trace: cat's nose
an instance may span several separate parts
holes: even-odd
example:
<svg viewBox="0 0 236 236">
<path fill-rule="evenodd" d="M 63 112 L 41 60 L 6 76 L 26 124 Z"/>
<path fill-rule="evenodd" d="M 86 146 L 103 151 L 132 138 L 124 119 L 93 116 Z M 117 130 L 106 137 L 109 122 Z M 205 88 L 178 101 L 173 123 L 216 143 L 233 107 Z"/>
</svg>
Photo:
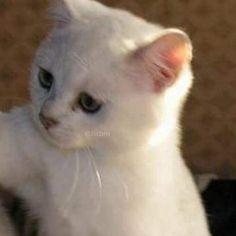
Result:
<svg viewBox="0 0 236 236">
<path fill-rule="evenodd" d="M 45 116 L 41 111 L 39 114 L 39 118 L 42 124 L 45 128 L 47 130 L 54 126 L 55 126 L 59 123 L 58 122 L 56 119 L 49 117 Z"/>
</svg>

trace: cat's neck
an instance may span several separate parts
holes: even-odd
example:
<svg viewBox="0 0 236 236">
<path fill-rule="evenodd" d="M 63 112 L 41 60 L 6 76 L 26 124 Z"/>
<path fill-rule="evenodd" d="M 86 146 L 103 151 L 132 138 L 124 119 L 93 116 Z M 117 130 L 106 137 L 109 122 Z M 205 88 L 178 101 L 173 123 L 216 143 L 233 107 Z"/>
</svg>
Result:
<svg viewBox="0 0 236 236">
<path fill-rule="evenodd" d="M 162 158 L 167 159 L 171 159 L 176 156 L 180 157 L 179 138 L 179 133 L 176 125 L 173 124 L 173 126 L 170 125 L 168 129 L 165 129 L 165 127 L 158 129 L 156 133 L 155 131 L 148 141 L 142 144 L 144 145 L 135 145 L 131 147 L 133 148 L 123 149 L 119 148 L 115 149 L 107 147 L 103 147 L 91 148 L 86 151 L 82 151 L 88 155 L 96 157 L 96 162 L 98 162 L 102 165 L 109 165 L 117 167 L 117 166 L 122 165 L 120 166 L 126 165 L 130 167 L 137 168 L 144 168 L 145 164 L 143 163 L 152 163 L 156 162 L 156 159 L 160 159 Z M 157 133 L 162 130 L 164 133 Z"/>
</svg>

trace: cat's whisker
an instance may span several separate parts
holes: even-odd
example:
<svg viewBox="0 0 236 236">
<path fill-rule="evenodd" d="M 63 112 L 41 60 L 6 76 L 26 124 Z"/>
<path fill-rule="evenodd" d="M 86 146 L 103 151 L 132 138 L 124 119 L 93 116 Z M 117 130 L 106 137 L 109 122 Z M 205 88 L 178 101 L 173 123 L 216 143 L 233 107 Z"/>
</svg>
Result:
<svg viewBox="0 0 236 236">
<path fill-rule="evenodd" d="M 97 207 L 98 207 L 97 212 L 99 212 L 102 198 L 102 181 L 101 176 L 96 163 L 94 156 L 91 149 L 88 146 L 87 150 L 89 154 L 90 161 L 92 165 L 92 167 L 94 171 L 98 185 L 99 189 L 99 203 Z"/>
<path fill-rule="evenodd" d="M 78 152 L 75 152 L 75 171 L 74 178 L 71 189 L 65 202 L 64 206 L 62 208 L 64 213 L 68 210 L 69 204 L 70 204 L 72 200 L 74 195 L 75 195 L 78 184 L 79 176 L 79 165 L 80 167 L 79 162 L 80 162 Z"/>
</svg>

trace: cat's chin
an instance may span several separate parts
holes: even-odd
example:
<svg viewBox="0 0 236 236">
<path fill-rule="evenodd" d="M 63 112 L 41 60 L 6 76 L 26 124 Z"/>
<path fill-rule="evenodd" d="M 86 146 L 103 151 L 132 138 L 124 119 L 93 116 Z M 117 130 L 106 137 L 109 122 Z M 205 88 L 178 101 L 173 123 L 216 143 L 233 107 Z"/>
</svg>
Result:
<svg viewBox="0 0 236 236">
<path fill-rule="evenodd" d="M 49 130 L 45 130 L 43 126 L 39 125 L 39 128 L 40 132 L 44 139 L 45 140 L 51 145 L 59 149 L 66 150 L 74 150 L 83 149 L 84 147 L 85 146 L 81 143 L 76 142 L 78 143 L 71 142 L 68 140 L 63 139 L 56 135 L 55 134 L 54 132 Z"/>
<path fill-rule="evenodd" d="M 59 149 L 67 150 L 72 149 L 73 149 L 75 148 L 71 146 L 73 145 L 65 145 L 65 143 L 63 143 L 57 140 L 51 136 L 52 135 L 46 134 L 44 133 L 43 135 L 47 142 L 53 146 Z"/>
<path fill-rule="evenodd" d="M 71 150 L 75 150 L 84 149 L 84 145 L 80 144 L 81 145 L 70 142 L 68 142 L 56 139 L 56 138 L 49 134 L 43 134 L 43 135 L 47 141 L 49 143 L 53 146 L 59 149 L 68 151 Z"/>
<path fill-rule="evenodd" d="M 77 146 L 70 144 L 66 144 L 60 143 L 54 140 L 55 139 L 48 138 L 47 140 L 50 144 L 56 148 L 61 150 L 70 151 L 83 149 L 85 148 L 81 146 Z"/>
</svg>

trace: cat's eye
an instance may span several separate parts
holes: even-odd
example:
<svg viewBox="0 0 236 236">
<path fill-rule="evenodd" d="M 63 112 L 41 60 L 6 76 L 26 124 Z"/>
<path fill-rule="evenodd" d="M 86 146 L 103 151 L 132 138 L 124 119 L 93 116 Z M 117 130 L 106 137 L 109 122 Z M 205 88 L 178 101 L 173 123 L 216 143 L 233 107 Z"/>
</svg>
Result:
<svg viewBox="0 0 236 236">
<path fill-rule="evenodd" d="M 78 104 L 81 109 L 86 113 L 88 113 L 92 114 L 96 113 L 101 109 L 102 105 L 103 104 L 99 101 L 93 98 L 92 96 L 85 92 L 81 93 L 78 100 Z"/>
<path fill-rule="evenodd" d="M 54 78 L 52 74 L 53 73 L 51 73 L 48 71 L 42 68 L 39 68 L 39 72 L 38 76 L 39 82 L 42 88 L 47 89 L 45 90 L 50 90 L 52 86 Z"/>
</svg>

